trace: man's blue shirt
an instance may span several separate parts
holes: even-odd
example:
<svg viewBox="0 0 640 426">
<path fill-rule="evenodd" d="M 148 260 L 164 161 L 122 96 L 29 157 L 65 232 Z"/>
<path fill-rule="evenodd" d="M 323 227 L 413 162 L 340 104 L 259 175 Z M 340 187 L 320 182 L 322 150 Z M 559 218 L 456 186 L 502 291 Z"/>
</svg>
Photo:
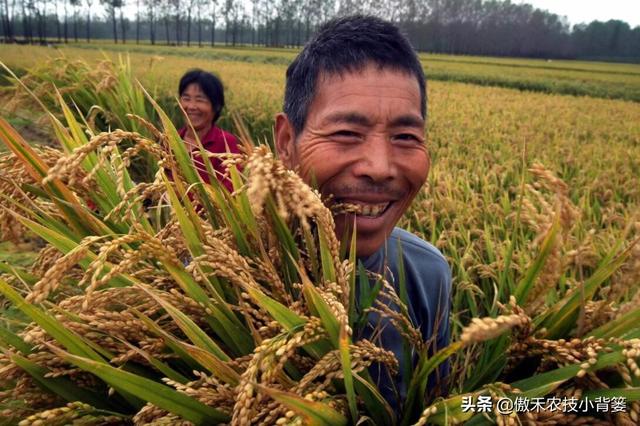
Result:
<svg viewBox="0 0 640 426">
<path fill-rule="evenodd" d="M 400 261 L 403 265 L 408 304 L 407 308 L 413 324 L 420 329 L 423 340 L 430 342 L 430 353 L 449 345 L 449 320 L 451 285 L 451 274 L 450 269 L 443 255 L 431 244 L 406 231 L 396 227 L 386 242 L 377 252 L 366 258 L 360 259 L 366 270 L 383 275 L 399 294 Z M 398 375 L 393 379 L 387 371 L 379 366 L 373 366 L 370 373 L 378 384 L 383 395 L 397 411 L 405 397 L 410 378 L 404 377 L 403 370 L 407 362 L 416 363 L 415 353 L 411 355 L 412 360 L 407 360 L 403 353 L 401 336 L 386 318 L 381 318 L 378 314 L 372 313 L 368 315 L 368 325 L 358 337 L 369 338 L 376 336 L 381 346 L 393 352 L 400 363 Z M 449 372 L 449 365 L 447 361 L 429 379 L 429 389 L 433 389 L 438 381 L 444 380 Z M 376 327 L 383 330 L 379 333 L 373 332 Z M 391 306 L 396 312 L 399 308 Z"/>
</svg>

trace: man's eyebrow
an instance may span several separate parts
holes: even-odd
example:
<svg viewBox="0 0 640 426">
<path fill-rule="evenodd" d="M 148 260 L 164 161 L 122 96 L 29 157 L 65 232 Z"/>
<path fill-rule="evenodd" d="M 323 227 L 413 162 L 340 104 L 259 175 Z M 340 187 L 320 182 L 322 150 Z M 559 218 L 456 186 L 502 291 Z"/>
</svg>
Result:
<svg viewBox="0 0 640 426">
<path fill-rule="evenodd" d="M 414 115 L 403 115 L 394 118 L 389 125 L 392 127 L 416 127 L 423 128 L 425 123 L 421 117 Z"/>
<path fill-rule="evenodd" d="M 353 112 L 337 112 L 329 115 L 324 118 L 323 121 L 326 124 L 344 123 L 349 124 L 354 124 L 364 126 L 371 126 L 372 124 L 368 117 L 359 113 Z"/>
</svg>

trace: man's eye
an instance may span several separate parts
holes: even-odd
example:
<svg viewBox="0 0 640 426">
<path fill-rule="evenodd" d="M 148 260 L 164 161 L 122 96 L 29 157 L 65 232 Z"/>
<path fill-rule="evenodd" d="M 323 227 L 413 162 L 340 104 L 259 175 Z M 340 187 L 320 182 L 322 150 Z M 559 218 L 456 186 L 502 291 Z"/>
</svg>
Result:
<svg viewBox="0 0 640 426">
<path fill-rule="evenodd" d="M 331 136 L 338 138 L 350 139 L 359 138 L 359 134 L 355 132 L 347 130 L 342 130 L 340 131 L 334 132 Z"/>
<path fill-rule="evenodd" d="M 395 136 L 394 137 L 395 140 L 406 142 L 411 142 L 422 143 L 422 140 L 415 135 L 414 134 L 406 133 L 402 133 L 404 134 L 399 134 Z"/>
</svg>

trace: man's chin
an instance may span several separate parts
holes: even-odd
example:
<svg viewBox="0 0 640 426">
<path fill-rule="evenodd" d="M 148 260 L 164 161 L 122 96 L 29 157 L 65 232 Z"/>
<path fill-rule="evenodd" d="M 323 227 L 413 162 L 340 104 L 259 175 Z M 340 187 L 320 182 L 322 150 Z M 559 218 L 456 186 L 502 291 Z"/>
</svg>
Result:
<svg viewBox="0 0 640 426">
<path fill-rule="evenodd" d="M 385 229 L 388 227 L 382 227 L 372 232 L 364 232 L 361 230 L 356 232 L 356 256 L 359 258 L 364 258 L 373 254 L 383 246 L 392 229 Z M 353 232 L 353 219 L 349 222 L 345 217 L 345 215 L 339 215 L 335 217 L 336 229 L 336 234 L 341 241 L 350 245 Z"/>
</svg>

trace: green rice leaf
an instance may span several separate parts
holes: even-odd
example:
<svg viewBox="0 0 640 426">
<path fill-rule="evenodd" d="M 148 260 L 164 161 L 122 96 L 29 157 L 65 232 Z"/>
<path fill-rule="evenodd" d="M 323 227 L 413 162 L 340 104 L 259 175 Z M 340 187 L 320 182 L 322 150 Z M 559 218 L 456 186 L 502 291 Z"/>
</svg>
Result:
<svg viewBox="0 0 640 426">
<path fill-rule="evenodd" d="M 346 331 L 347 324 L 342 324 L 340 328 L 339 345 L 339 350 L 343 373 L 344 379 L 344 383 L 352 421 L 355 424 L 358 418 L 358 413 L 354 388 L 349 349 L 350 347 L 350 340 Z"/>
<path fill-rule="evenodd" d="M 43 187 L 50 195 L 51 199 L 65 216 L 73 228 L 84 235 L 88 235 L 91 231 L 91 225 L 95 225 L 96 219 L 82 208 L 78 199 L 64 184 L 58 180 L 53 180 Z M 32 147 L 12 128 L 10 124 L 0 117 L 0 139 L 14 154 L 23 164 L 26 170 L 36 182 L 39 182 L 47 176 L 49 168 Z"/>
<path fill-rule="evenodd" d="M 247 229 L 243 222 L 240 221 L 241 213 L 229 195 L 225 187 L 218 182 L 217 178 L 213 178 L 215 181 L 215 185 L 211 185 L 206 188 L 208 194 L 210 193 L 215 202 L 216 207 L 219 209 L 228 227 L 232 232 L 238 246 L 238 250 L 242 255 L 251 256 L 251 250 L 250 245 L 247 239 Z"/>
<path fill-rule="evenodd" d="M 34 305 L 29 303 L 21 296 L 7 283 L 0 278 L 0 291 L 13 305 L 24 313 L 40 326 L 52 337 L 66 348 L 70 352 L 97 361 L 104 362 L 104 359 L 80 337 L 66 327 L 53 317 Z"/>
<path fill-rule="evenodd" d="M 462 348 L 462 342 L 455 342 L 440 350 L 430 358 L 428 348 L 426 346 L 420 354 L 418 364 L 413 373 L 408 389 L 403 411 L 405 415 L 402 420 L 402 425 L 406 425 L 417 420 L 417 416 L 424 408 L 425 395 L 427 387 L 429 375 L 437 368 L 437 366 L 444 362 L 452 355 Z"/>
<path fill-rule="evenodd" d="M 306 321 L 296 313 L 277 301 L 267 296 L 259 289 L 248 286 L 245 289 L 251 297 L 261 308 L 266 310 L 285 330 L 291 332 L 302 328 Z M 325 354 L 331 350 L 331 346 L 329 342 L 325 340 L 321 340 L 304 346 L 305 350 L 316 359 L 320 359 Z"/>
<path fill-rule="evenodd" d="M 283 263 L 283 271 L 285 286 L 299 281 L 297 274 L 298 269 L 297 264 L 300 258 L 300 252 L 295 240 L 291 232 L 284 221 L 279 215 L 272 196 L 268 196 L 266 202 L 265 209 L 280 246 Z"/>
<path fill-rule="evenodd" d="M 362 400 L 366 408 L 368 414 L 373 420 L 375 425 L 397 425 L 394 411 L 380 393 L 377 387 L 371 383 L 373 382 L 367 370 L 358 373 L 353 373 L 355 390 L 357 394 Z"/>
<path fill-rule="evenodd" d="M 246 227 L 250 234 L 255 240 L 259 240 L 260 237 L 256 220 L 250 205 L 249 199 L 246 191 L 239 191 L 233 198 L 238 205 L 239 218 L 241 223 Z M 236 167 L 233 167 L 229 169 L 230 171 L 230 175 L 234 188 L 239 189 L 243 185 L 240 173 Z"/>
<path fill-rule="evenodd" d="M 215 331 L 230 348 L 234 348 L 238 353 L 243 354 L 250 353 L 253 348 L 253 340 L 251 336 L 238 319 L 228 308 L 226 302 L 214 293 L 211 300 L 200 286 L 190 274 L 186 272 L 183 266 L 167 261 L 162 260 L 161 262 L 164 268 L 190 297 L 211 311 L 211 314 L 207 316 L 207 320 Z"/>
<path fill-rule="evenodd" d="M 0 264 L 0 273 L 6 274 L 10 274 L 18 278 L 29 285 L 35 284 L 39 279 L 39 278 L 20 267 L 14 266 L 2 261 Z"/>
<path fill-rule="evenodd" d="M 68 152 L 70 152 L 87 144 L 88 140 L 85 134 L 73 113 L 56 88 L 56 96 L 61 109 L 64 115 L 67 124 L 67 128 L 63 127 L 61 123 L 57 120 L 52 120 L 58 135 L 58 139 Z M 95 178 L 100 188 L 106 195 L 109 209 L 113 208 L 120 200 L 116 187 L 116 179 L 107 172 L 107 167 L 100 167 L 95 174 Z M 84 168 L 86 172 L 90 172 L 98 162 L 97 154 L 90 152 L 83 161 Z"/>
<path fill-rule="evenodd" d="M 167 386 L 106 364 L 93 361 L 89 359 L 58 351 L 64 359 L 82 369 L 95 375 L 119 391 L 134 395 L 159 407 L 184 418 L 198 425 L 216 424 L 229 421 L 229 417 L 225 414 Z"/>
<path fill-rule="evenodd" d="M 169 201 L 175 214 L 190 252 L 193 257 L 198 257 L 204 253 L 201 240 L 201 234 L 197 228 L 198 221 L 197 216 L 188 197 L 185 197 L 181 203 L 167 178 L 164 175 L 163 178 Z"/>
<path fill-rule="evenodd" d="M 107 399 L 89 389 L 77 387 L 72 381 L 64 377 L 45 377 L 49 370 L 17 354 L 13 354 L 9 357 L 14 363 L 24 370 L 44 389 L 70 402 L 79 401 L 89 404 L 94 407 L 101 409 L 113 410 L 117 408 L 108 403 Z"/>
<path fill-rule="evenodd" d="M 25 226 L 57 248 L 57 249 L 66 254 L 77 248 L 79 243 L 71 239 L 65 234 L 37 223 L 29 219 L 16 215 L 15 217 Z M 109 285 L 115 287 L 120 287 L 131 286 L 135 282 L 131 277 L 121 274 L 114 277 L 109 281 Z M 91 261 L 96 259 L 97 255 L 89 250 L 87 250 L 85 258 L 79 262 L 80 266 L 86 269 Z M 105 263 L 104 269 L 107 274 L 110 269 L 109 263 Z"/>
<path fill-rule="evenodd" d="M 536 388 L 541 388 L 552 383 L 563 382 L 576 376 L 581 367 L 579 364 L 572 365 L 560 368 L 543 373 L 511 383 L 511 386 L 525 391 Z M 595 365 L 589 369 L 593 371 L 614 365 L 624 360 L 620 350 L 606 354 L 599 357 Z"/>
<path fill-rule="evenodd" d="M 556 339 L 565 336 L 575 325 L 583 300 L 587 301 L 592 299 L 597 290 L 603 282 L 611 276 L 625 261 L 631 253 L 633 248 L 640 240 L 639 238 L 632 243 L 621 253 L 610 261 L 599 267 L 584 283 L 581 288 L 572 291 L 560 301 L 550 308 L 548 312 L 541 322 L 541 327 L 547 328 L 546 336 L 550 339 Z"/>
<path fill-rule="evenodd" d="M 356 279 L 363 268 L 361 264 L 357 259 L 356 254 L 356 241 L 357 237 L 355 224 L 354 223 L 353 231 L 351 235 L 349 251 L 349 263 L 354 266 L 349 277 L 349 321 L 350 321 L 349 325 L 353 330 L 356 325 L 357 316 L 356 295 Z"/>
<path fill-rule="evenodd" d="M 597 398 L 601 397 L 604 398 L 625 398 L 627 402 L 640 401 L 640 387 L 631 387 L 627 388 L 618 388 L 604 389 L 588 390 L 583 393 L 583 398 L 593 401 Z"/>
<path fill-rule="evenodd" d="M 636 308 L 610 321 L 598 328 L 590 332 L 589 335 L 598 338 L 608 338 L 625 336 L 628 333 L 638 329 L 638 324 L 640 324 L 640 308 Z"/>
<path fill-rule="evenodd" d="M 560 380 L 556 381 L 549 381 L 540 386 L 524 391 L 518 395 L 530 398 L 541 397 L 549 394 L 557 389 L 561 385 L 566 381 L 564 380 Z"/>
<path fill-rule="evenodd" d="M 555 240 L 560 229 L 560 214 L 558 211 L 554 218 L 553 224 L 547 233 L 540 247 L 540 251 L 534 262 L 532 264 L 527 270 L 522 280 L 517 284 L 514 295 L 519 305 L 524 307 L 526 304 L 527 298 L 536 281 L 536 279 L 542 270 L 547 259 L 553 249 Z"/>
<path fill-rule="evenodd" d="M 304 319 L 281 303 L 266 295 L 262 291 L 257 288 L 247 286 L 246 291 L 259 306 L 264 309 L 279 323 L 288 331 L 300 328 L 307 322 Z"/>
<path fill-rule="evenodd" d="M 459 395 L 440 401 L 434 403 L 431 405 L 437 407 L 437 412 L 434 414 L 428 417 L 427 424 L 447 426 L 454 423 L 454 419 L 459 424 L 472 424 L 466 421 L 470 419 L 475 415 L 471 410 L 466 412 L 462 410 L 462 405 L 463 397 L 469 397 L 476 398 L 478 394 L 466 394 L 462 395 Z"/>
<path fill-rule="evenodd" d="M 134 351 L 144 358 L 150 364 L 168 378 L 182 384 L 186 384 L 190 380 L 180 373 L 175 370 L 165 363 L 159 360 L 146 351 L 143 350 L 125 341 L 123 342 L 133 351 Z"/>
<path fill-rule="evenodd" d="M 229 357 L 198 325 L 185 314 L 180 311 L 168 302 L 157 295 L 155 291 L 145 286 L 140 285 L 136 286 L 146 293 L 165 309 L 165 310 L 173 319 L 180 328 L 195 345 L 200 348 L 213 354 L 219 359 L 223 361 L 230 361 Z"/>
<path fill-rule="evenodd" d="M 6 345 L 10 346 L 14 348 L 24 355 L 29 355 L 32 351 L 32 345 L 28 344 L 21 338 L 8 329 L 3 326 L 0 326 L 0 342 L 2 342 Z"/>
<path fill-rule="evenodd" d="M 230 384 L 232 386 L 237 386 L 240 379 L 240 375 L 225 363 L 218 358 L 214 356 L 209 352 L 200 348 L 180 342 L 184 350 L 194 359 L 217 377 L 226 383 Z"/>
<path fill-rule="evenodd" d="M 158 336 L 162 338 L 166 346 L 178 356 L 180 360 L 185 363 L 190 370 L 195 370 L 206 369 L 206 367 L 202 366 L 183 349 L 183 343 L 175 337 L 170 334 L 148 317 L 133 308 L 133 311 L 138 318 L 140 318 L 149 329 Z"/>
<path fill-rule="evenodd" d="M 206 369 L 219 379 L 234 386 L 238 384 L 239 378 L 238 373 L 214 355 L 207 351 L 181 341 L 165 331 L 158 325 L 140 312 L 136 312 L 136 315 L 155 333 L 164 339 L 166 345 L 178 355 L 183 362 L 190 366 L 191 370 L 195 370 Z M 167 377 L 172 378 L 171 374 L 180 376 L 180 380 L 175 380 L 182 383 L 186 383 L 187 379 L 182 376 L 166 365 L 161 366 L 153 364 L 160 371 L 167 375 Z M 172 371 L 166 371 L 167 368 Z"/>
<path fill-rule="evenodd" d="M 358 292 L 357 303 L 358 307 L 357 311 L 357 317 L 355 321 L 355 329 L 361 329 L 366 324 L 367 318 L 366 310 L 372 306 L 382 288 L 382 280 L 377 278 L 372 288 L 366 269 L 360 260 L 357 265 L 358 273 Z"/>
<path fill-rule="evenodd" d="M 347 419 L 341 414 L 326 404 L 320 402 L 307 400 L 295 394 L 274 389 L 263 386 L 259 386 L 260 390 L 278 402 L 284 405 L 301 416 L 303 420 L 303 424 L 310 426 L 338 426 L 347 424 Z"/>
<path fill-rule="evenodd" d="M 336 280 L 336 275 L 335 268 L 333 263 L 334 259 L 332 254 L 329 249 L 327 236 L 320 225 L 318 228 L 319 249 L 320 253 L 323 276 L 324 279 L 332 282 Z"/>
<path fill-rule="evenodd" d="M 307 302 L 310 306 L 311 310 L 315 312 L 321 319 L 323 325 L 329 336 L 330 340 L 336 349 L 339 348 L 340 324 L 338 320 L 332 312 L 327 304 L 313 284 L 307 278 L 303 278 L 303 293 Z"/>
</svg>

